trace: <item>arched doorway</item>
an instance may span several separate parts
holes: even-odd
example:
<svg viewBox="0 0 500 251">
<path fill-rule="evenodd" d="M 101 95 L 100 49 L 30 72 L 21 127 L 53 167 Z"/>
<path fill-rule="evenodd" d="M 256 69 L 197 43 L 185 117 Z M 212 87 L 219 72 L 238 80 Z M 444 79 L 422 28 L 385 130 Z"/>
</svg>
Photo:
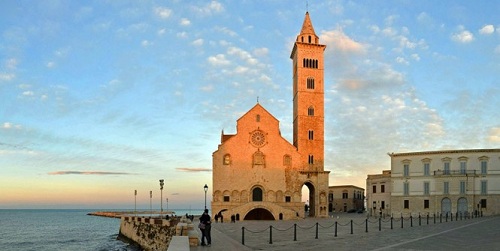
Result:
<svg viewBox="0 0 500 251">
<path fill-rule="evenodd" d="M 467 199 L 463 197 L 461 198 L 459 198 L 457 202 L 457 212 L 460 213 L 464 214 L 465 215 L 468 210 L 467 201 Z"/>
<path fill-rule="evenodd" d="M 316 216 L 315 199 L 315 189 L 313 184 L 309 182 L 305 182 L 302 188 L 302 199 L 308 206 L 308 211 L 306 212 L 306 216 L 314 217 Z M 307 195 L 307 190 L 308 192 L 308 196 L 303 196 L 306 195 Z M 303 200 L 305 199 L 306 201 Z"/>
<path fill-rule="evenodd" d="M 245 215 L 244 220 L 275 220 L 275 219 L 271 212 L 265 209 L 261 208 L 257 208 L 252 210 Z"/>
<path fill-rule="evenodd" d="M 444 215 L 449 214 L 451 211 L 451 200 L 448 198 L 443 198 L 441 202 L 441 213 Z"/>
</svg>

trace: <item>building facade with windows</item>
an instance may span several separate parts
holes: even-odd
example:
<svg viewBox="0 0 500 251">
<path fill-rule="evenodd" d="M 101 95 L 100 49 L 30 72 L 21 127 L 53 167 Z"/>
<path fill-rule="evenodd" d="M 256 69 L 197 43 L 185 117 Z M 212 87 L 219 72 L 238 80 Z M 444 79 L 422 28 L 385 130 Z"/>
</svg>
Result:
<svg viewBox="0 0 500 251">
<path fill-rule="evenodd" d="M 295 41 L 290 57 L 293 65 L 293 143 L 289 142 L 281 136 L 278 120 L 258 103 L 245 114 L 236 121 L 236 134 L 221 134 L 221 141 L 217 149 L 212 155 L 213 178 L 212 215 L 221 213 L 226 219 L 234 215 L 237 220 L 271 220 L 303 218 L 305 205 L 302 201 L 302 186 L 307 186 L 309 190 L 309 217 L 328 217 L 327 199 L 329 180 L 329 171 L 324 170 L 324 53 L 326 46 L 319 43 L 319 38 L 315 33 L 308 13 L 306 13 L 301 30 Z"/>
<path fill-rule="evenodd" d="M 367 175 L 366 186 L 367 191 L 366 200 L 367 213 L 371 216 L 381 215 L 385 216 L 390 215 L 390 205 L 392 185 L 391 178 L 391 170 L 384 170 L 381 174 Z"/>
<path fill-rule="evenodd" d="M 468 150 L 457 150 L 399 153 L 390 153 L 391 163 L 391 181 L 392 187 L 390 199 L 390 212 L 394 215 L 436 214 L 457 213 L 466 214 L 480 212 L 486 215 L 500 214 L 500 149 L 470 149 Z M 370 198 L 375 194 L 371 193 Z"/>
<path fill-rule="evenodd" d="M 328 212 L 347 212 L 350 210 L 356 210 L 356 211 L 364 209 L 364 197 L 365 189 L 352 185 L 343 185 L 339 186 L 329 186 L 328 201 Z"/>
</svg>

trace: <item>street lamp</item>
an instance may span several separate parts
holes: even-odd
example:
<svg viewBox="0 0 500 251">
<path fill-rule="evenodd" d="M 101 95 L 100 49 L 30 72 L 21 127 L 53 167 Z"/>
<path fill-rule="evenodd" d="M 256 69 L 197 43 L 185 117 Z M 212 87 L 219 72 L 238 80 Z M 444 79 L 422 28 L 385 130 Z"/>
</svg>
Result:
<svg viewBox="0 0 500 251">
<path fill-rule="evenodd" d="M 206 202 L 206 196 L 208 188 L 207 184 L 206 183 L 204 187 L 205 195 L 205 209 L 207 209 Z"/>
<path fill-rule="evenodd" d="M 134 212 L 135 216 L 137 216 L 136 203 L 137 190 L 136 189 L 134 193 L 135 199 L 135 203 Z"/>
<path fill-rule="evenodd" d="M 152 191 L 150 191 L 150 217 L 152 217 Z"/>
<path fill-rule="evenodd" d="M 162 193 L 164 182 L 164 180 L 162 179 L 159 180 L 160 184 L 161 197 L 160 202 L 161 200 L 161 209 L 160 214 L 164 213 L 163 212 L 163 208 L 162 204 L 163 202 L 162 197 Z M 161 215 L 160 216 L 161 218 Z"/>
</svg>

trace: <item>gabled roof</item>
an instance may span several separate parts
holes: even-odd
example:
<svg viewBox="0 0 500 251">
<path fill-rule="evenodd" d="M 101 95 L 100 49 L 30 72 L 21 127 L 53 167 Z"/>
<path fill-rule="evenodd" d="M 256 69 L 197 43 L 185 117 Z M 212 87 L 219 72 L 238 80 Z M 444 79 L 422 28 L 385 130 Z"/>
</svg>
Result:
<svg viewBox="0 0 500 251">
<path fill-rule="evenodd" d="M 263 110 L 265 112 L 271 117 L 278 122 L 279 122 L 278 119 L 277 119 L 259 103 L 258 103 L 255 105 L 237 120 L 238 121 L 245 117 L 245 116 L 253 110 L 259 108 Z"/>
</svg>

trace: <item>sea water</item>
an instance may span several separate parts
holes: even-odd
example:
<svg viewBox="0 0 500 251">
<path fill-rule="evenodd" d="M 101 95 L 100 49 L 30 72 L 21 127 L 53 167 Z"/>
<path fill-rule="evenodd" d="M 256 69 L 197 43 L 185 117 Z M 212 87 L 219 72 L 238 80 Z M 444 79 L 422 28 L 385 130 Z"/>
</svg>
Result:
<svg viewBox="0 0 500 251">
<path fill-rule="evenodd" d="M 35 251 L 50 250 L 96 250 L 100 251 L 115 250 L 131 251 L 142 250 L 134 245 L 123 242 L 117 239 L 120 225 L 120 219 L 91 216 L 86 214 L 97 210 L 12 210 L 0 210 L 0 250 L 5 251 L 16 251 L 20 250 L 25 251 L 31 250 Z"/>
<path fill-rule="evenodd" d="M 125 211 L 123 210 L 64 209 L 58 210 L 22 210 L 0 209 L 0 251 L 20 251 L 69 250 L 115 251 L 113 250 L 126 251 L 137 251 L 142 250 L 138 246 L 124 242 L 117 239 L 120 226 L 120 219 L 94 216 L 87 215 L 87 213 L 99 211 Z M 173 209 L 176 215 L 180 216 L 187 214 L 201 215 L 202 209 L 193 210 L 189 209 Z"/>
</svg>

